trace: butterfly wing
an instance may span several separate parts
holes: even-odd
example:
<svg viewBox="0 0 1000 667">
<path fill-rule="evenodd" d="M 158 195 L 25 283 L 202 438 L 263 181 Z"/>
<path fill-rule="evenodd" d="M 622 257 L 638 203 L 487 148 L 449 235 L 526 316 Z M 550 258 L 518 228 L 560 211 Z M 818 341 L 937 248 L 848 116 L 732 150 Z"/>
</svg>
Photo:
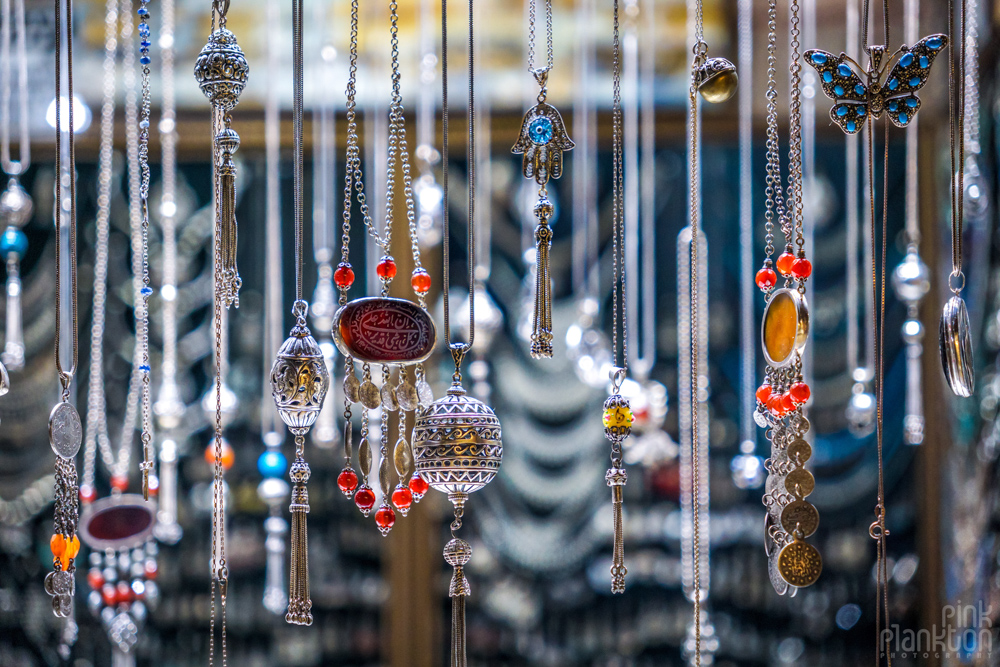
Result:
<svg viewBox="0 0 1000 667">
<path fill-rule="evenodd" d="M 829 52 L 818 49 L 810 49 L 803 54 L 804 61 L 818 71 L 822 89 L 828 97 L 838 102 L 845 100 L 863 103 L 868 103 L 868 89 L 861 77 L 851 66 L 848 62 L 848 57 L 842 53 L 838 57 Z"/>
<path fill-rule="evenodd" d="M 920 107 L 921 103 L 918 97 L 911 93 L 891 98 L 885 102 L 885 112 L 896 127 L 906 127 L 912 120 Z"/>
<path fill-rule="evenodd" d="M 834 105 L 830 111 L 830 117 L 846 134 L 855 134 L 861 131 L 864 126 L 867 119 L 868 112 L 868 108 L 866 104 L 860 102 L 850 101 L 842 101 Z"/>
<path fill-rule="evenodd" d="M 943 34 L 934 34 L 923 38 L 910 48 L 901 50 L 900 55 L 882 86 L 882 90 L 887 100 L 915 92 L 924 86 L 927 81 L 931 66 L 939 53 L 943 52 L 948 43 L 948 37 Z"/>
</svg>

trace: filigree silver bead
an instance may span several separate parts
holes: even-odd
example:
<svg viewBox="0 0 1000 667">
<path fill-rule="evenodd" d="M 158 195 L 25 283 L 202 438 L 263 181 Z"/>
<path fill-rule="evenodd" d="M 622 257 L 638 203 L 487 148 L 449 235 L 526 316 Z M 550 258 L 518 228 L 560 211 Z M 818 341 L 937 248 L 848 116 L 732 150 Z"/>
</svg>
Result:
<svg viewBox="0 0 1000 667">
<path fill-rule="evenodd" d="M 249 65 L 233 33 L 227 29 L 221 27 L 211 34 L 207 43 L 200 53 L 195 64 L 194 75 L 202 91 L 214 106 L 230 112 L 237 104 L 249 76 Z"/>
<path fill-rule="evenodd" d="M 457 383 L 452 385 L 447 394 L 433 403 L 417 417 L 412 434 L 412 443 L 416 472 L 434 488 L 450 495 L 471 493 L 482 488 L 494 478 L 501 464 L 503 451 L 500 422 L 492 409 L 482 402 L 467 395 L 463 387 Z"/>
<path fill-rule="evenodd" d="M 271 371 L 272 398 L 282 419 L 294 435 L 304 435 L 315 422 L 322 408 L 330 383 L 330 378 L 321 349 L 306 326 L 299 324 L 293 330 L 279 350 Z"/>
<path fill-rule="evenodd" d="M 30 196 L 19 183 L 16 179 L 11 178 L 9 182 L 7 188 L 0 196 L 0 222 L 5 226 L 12 226 L 20 228 L 29 222 L 33 213 L 33 202 Z"/>
</svg>

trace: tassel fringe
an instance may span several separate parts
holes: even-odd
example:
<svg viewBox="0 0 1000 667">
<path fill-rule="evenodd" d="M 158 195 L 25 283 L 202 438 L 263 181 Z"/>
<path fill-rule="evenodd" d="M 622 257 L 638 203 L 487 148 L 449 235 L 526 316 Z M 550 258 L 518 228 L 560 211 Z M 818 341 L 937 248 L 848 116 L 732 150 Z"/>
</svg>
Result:
<svg viewBox="0 0 1000 667">
<path fill-rule="evenodd" d="M 534 317 L 531 348 L 531 356 L 536 359 L 553 357 L 552 308 L 552 285 L 549 255 L 553 234 L 548 222 L 555 210 L 543 191 L 534 209 L 538 224 L 535 230 L 536 254 L 536 278 L 534 308 Z"/>
</svg>

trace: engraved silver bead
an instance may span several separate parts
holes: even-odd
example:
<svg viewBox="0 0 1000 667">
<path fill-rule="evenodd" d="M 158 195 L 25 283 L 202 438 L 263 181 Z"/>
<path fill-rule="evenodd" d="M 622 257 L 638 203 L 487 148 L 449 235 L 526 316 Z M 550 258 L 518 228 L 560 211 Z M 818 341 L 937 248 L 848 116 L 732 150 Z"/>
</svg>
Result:
<svg viewBox="0 0 1000 667">
<path fill-rule="evenodd" d="M 227 29 L 221 28 L 211 34 L 207 43 L 200 53 L 195 64 L 194 75 L 202 91 L 214 106 L 230 112 L 237 104 L 249 76 L 249 65 L 233 33 Z"/>
<path fill-rule="evenodd" d="M 330 377 L 323 356 L 322 350 L 310 334 L 308 327 L 297 325 L 280 348 L 271 370 L 272 397 L 283 421 L 295 435 L 304 435 L 315 422 L 322 408 L 330 383 Z"/>
</svg>

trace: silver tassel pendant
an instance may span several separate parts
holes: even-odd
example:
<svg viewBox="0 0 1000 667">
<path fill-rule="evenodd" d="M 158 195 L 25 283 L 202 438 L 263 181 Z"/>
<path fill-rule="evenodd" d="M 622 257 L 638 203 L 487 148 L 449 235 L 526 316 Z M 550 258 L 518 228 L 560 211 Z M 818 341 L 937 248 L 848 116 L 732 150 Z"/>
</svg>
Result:
<svg viewBox="0 0 1000 667">
<path fill-rule="evenodd" d="M 214 139 L 219 158 L 218 166 L 219 184 L 219 210 L 221 234 L 220 242 L 221 250 L 221 269 L 223 285 L 223 294 L 226 306 L 239 306 L 239 291 L 242 284 L 237 267 L 237 248 L 236 193 L 235 182 L 237 171 L 233 156 L 240 146 L 240 139 L 237 133 L 227 126 Z"/>
<path fill-rule="evenodd" d="M 291 550 L 289 576 L 288 608 L 285 621 L 292 624 L 309 626 L 313 623 L 309 582 L 308 557 L 307 515 L 309 511 L 308 491 L 306 484 L 310 476 L 309 466 L 299 453 L 291 468 L 290 477 L 293 484 L 291 495 L 290 511 L 292 516 L 291 527 Z"/>
<path fill-rule="evenodd" d="M 449 595 L 452 599 L 452 628 L 451 667 L 467 667 L 466 645 L 465 608 L 465 598 L 471 594 L 471 589 L 467 578 L 464 573 L 464 566 L 471 560 L 472 550 L 468 542 L 454 537 L 447 544 L 444 551 L 444 558 L 453 568 L 453 575 L 449 588 Z"/>
<path fill-rule="evenodd" d="M 612 443 L 612 467 L 606 472 L 606 484 L 611 487 L 614 518 L 614 538 L 613 559 L 611 568 L 612 582 L 612 594 L 624 593 L 627 570 L 624 560 L 623 490 L 627 480 L 627 473 L 622 464 L 622 443 L 630 435 L 633 417 L 629 401 L 616 392 L 605 401 L 603 418 L 606 436 Z M 616 386 L 619 381 L 616 373 Z"/>
<path fill-rule="evenodd" d="M 538 221 L 534 236 L 536 245 L 536 279 L 534 305 L 534 318 L 530 353 L 534 359 L 549 358 L 553 357 L 552 308 L 552 285 L 549 254 L 553 235 L 549 222 L 554 212 L 553 206 L 543 189 L 540 193 L 540 197 L 534 208 L 534 212 Z"/>
</svg>

